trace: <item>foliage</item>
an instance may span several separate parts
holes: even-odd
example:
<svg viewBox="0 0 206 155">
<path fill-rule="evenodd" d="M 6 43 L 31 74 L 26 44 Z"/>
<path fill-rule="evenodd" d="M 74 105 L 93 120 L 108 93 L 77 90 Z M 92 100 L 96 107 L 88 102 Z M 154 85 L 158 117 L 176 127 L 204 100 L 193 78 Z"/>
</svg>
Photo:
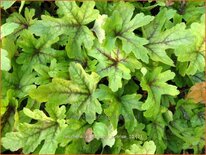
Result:
<svg viewBox="0 0 206 155">
<path fill-rule="evenodd" d="M 73 1 L 36 2 L 28 1 L 1 1 L 2 16 L 1 37 L 2 41 L 1 48 L 2 95 L 1 102 L 1 135 L 2 153 L 30 154 L 84 154 L 88 153 L 121 154 L 140 154 L 189 153 L 200 154 L 204 152 L 205 140 L 205 120 L 204 116 L 205 106 L 205 84 L 204 80 L 205 56 L 205 32 L 204 2 L 175 1 L 161 0 L 155 2 L 150 1 L 112 2 L 90 1 L 81 2 Z"/>
</svg>

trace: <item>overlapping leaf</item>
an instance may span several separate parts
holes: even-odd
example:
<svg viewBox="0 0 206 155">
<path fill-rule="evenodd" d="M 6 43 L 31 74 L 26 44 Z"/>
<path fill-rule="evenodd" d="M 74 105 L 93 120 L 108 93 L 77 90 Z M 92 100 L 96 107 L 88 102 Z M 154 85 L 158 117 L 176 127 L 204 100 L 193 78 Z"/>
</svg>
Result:
<svg viewBox="0 0 206 155">
<path fill-rule="evenodd" d="M 105 123 L 101 122 L 95 122 L 95 125 L 94 123 L 93 128 L 94 138 L 99 139 L 101 139 L 102 144 L 103 148 L 106 146 L 108 146 L 112 147 L 114 145 L 115 141 L 115 137 L 117 134 L 117 129 L 115 129 L 111 123 L 107 122 L 108 123 L 104 122 Z"/>
<path fill-rule="evenodd" d="M 33 90 L 30 94 L 31 97 L 39 101 L 40 102 L 45 102 L 49 100 L 55 96 L 55 97 L 59 99 L 64 98 L 66 103 L 72 104 L 71 105 L 71 106 L 68 113 L 69 113 L 69 117 L 72 117 L 76 119 L 79 119 L 84 112 L 86 116 L 86 120 L 90 123 L 94 121 L 96 117 L 96 113 L 101 113 L 101 106 L 99 102 L 93 94 L 96 88 L 96 86 L 99 80 L 99 76 L 95 73 L 88 75 L 81 66 L 80 64 L 72 63 L 71 62 L 69 70 L 71 79 L 70 81 L 62 79 L 55 78 L 52 82 L 46 85 L 42 85 L 35 90 Z"/>
<path fill-rule="evenodd" d="M 62 129 L 66 126 L 64 119 L 65 115 L 64 116 L 65 111 L 65 107 L 61 107 L 55 112 L 60 113 L 62 114 L 57 118 L 59 119 L 55 119 L 47 116 L 41 111 L 36 109 L 33 112 L 26 108 L 24 110 L 25 115 L 26 115 L 31 118 L 37 120 L 37 123 L 33 124 L 23 123 L 19 125 L 19 127 L 18 131 L 7 133 L 5 137 L 2 138 L 2 142 L 4 147 L 13 151 L 16 151 L 21 148 L 23 149 L 23 153 L 29 153 L 34 152 L 36 148 L 37 148 L 44 139 L 44 144 L 43 144 L 39 153 L 43 154 L 44 153 L 55 153 L 56 150 L 58 145 L 57 138 L 58 134 L 60 134 Z M 60 111 L 62 112 L 57 112 Z"/>
<path fill-rule="evenodd" d="M 177 54 L 178 60 L 178 61 L 183 62 L 185 62 L 184 68 L 180 63 L 179 67 L 180 69 L 180 73 L 183 75 L 187 74 L 189 75 L 193 75 L 197 73 L 198 72 L 202 72 L 204 71 L 205 63 L 205 23 L 204 16 L 202 16 L 201 19 L 201 23 L 193 23 L 191 26 L 190 33 L 193 34 L 195 39 L 194 40 L 189 46 L 182 46 L 175 51 L 176 56 Z M 184 52 L 181 51 L 185 50 L 184 51 Z"/>
<path fill-rule="evenodd" d="M 69 143 L 69 142 L 74 141 L 74 144 L 76 140 L 80 139 L 84 139 L 84 134 L 87 128 L 88 128 L 88 124 L 85 121 L 81 120 L 73 119 L 69 119 L 67 122 L 68 126 L 65 128 L 64 129 L 61 134 L 58 135 L 58 141 L 60 142 L 60 146 L 64 147 L 65 146 Z"/>
<path fill-rule="evenodd" d="M 2 1 L 1 3 L 1 7 L 5 10 L 11 7 L 15 2 L 16 1 Z"/>
<path fill-rule="evenodd" d="M 183 7 L 179 10 L 178 10 L 182 17 L 186 22 L 187 25 L 191 25 L 194 21 L 195 22 L 199 21 L 199 19 L 202 15 L 203 14 L 205 13 L 204 2 L 202 1 L 195 1 L 191 3 L 184 3 L 183 1 L 182 5 Z"/>
<path fill-rule="evenodd" d="M 144 27 L 143 33 L 145 38 L 149 39 L 149 43 L 145 46 L 147 49 L 151 59 L 155 61 L 163 62 L 164 63 L 171 66 L 174 66 L 174 62 L 171 59 L 167 54 L 166 50 L 169 49 L 176 49 L 180 47 L 182 45 L 189 45 L 193 40 L 193 35 L 190 34 L 189 30 L 184 29 L 186 28 L 186 27 L 184 23 L 182 23 L 178 24 L 171 28 L 165 30 L 164 26 L 165 22 L 173 17 L 174 13 L 174 11 L 164 9 L 159 12 L 159 13 L 151 23 Z"/>
<path fill-rule="evenodd" d="M 205 130 L 204 108 L 203 109 L 200 107 L 205 107 L 202 105 L 198 105 L 198 106 L 192 102 L 185 100 L 184 101 L 183 99 L 178 101 L 174 115 L 174 121 L 169 125 L 170 131 L 171 129 L 172 134 L 176 136 L 178 140 L 181 140 L 182 142 L 180 146 L 183 149 L 187 149 L 191 147 L 193 147 L 194 151 L 195 154 L 200 151 L 199 150 L 197 150 L 205 145 L 204 134 L 200 134 L 205 132 L 204 128 Z"/>
<path fill-rule="evenodd" d="M 93 50 L 88 51 L 88 54 L 93 57 L 97 59 L 99 63 L 98 64 L 96 67 L 96 72 L 102 77 L 108 77 L 109 85 L 109 86 L 114 92 L 118 90 L 118 89 L 122 87 L 122 79 L 127 79 L 128 81 L 131 77 L 131 72 L 133 72 L 141 67 L 141 63 L 137 60 L 136 60 L 132 54 L 127 54 L 123 51 L 117 48 L 113 49 L 114 50 L 109 51 L 105 49 L 100 46 L 96 46 Z"/>
<path fill-rule="evenodd" d="M 148 58 L 147 51 L 143 46 L 149 42 L 145 39 L 140 37 L 133 33 L 133 31 L 147 24 L 154 19 L 153 18 L 152 16 L 146 16 L 142 13 L 137 14 L 134 18 L 132 18 L 134 10 L 134 6 L 128 3 L 121 2 L 117 4 L 116 8 L 113 12 L 112 16 L 106 21 L 105 26 L 106 34 L 107 36 L 105 41 L 106 47 L 110 50 L 114 48 L 115 46 L 116 40 L 119 39 L 122 41 L 122 46 L 123 50 L 127 53 L 133 52 L 135 56 L 145 62 L 148 62 Z"/>
<path fill-rule="evenodd" d="M 144 113 L 145 117 L 151 117 L 155 118 L 155 116 L 159 113 L 160 107 L 160 100 L 162 95 L 165 94 L 171 95 L 174 96 L 179 94 L 179 92 L 175 86 L 166 83 L 166 82 L 171 79 L 175 76 L 175 74 L 169 70 L 166 71 L 161 73 L 162 70 L 161 67 L 158 67 L 151 72 L 147 72 L 147 73 L 143 78 L 142 76 L 141 84 L 140 84 L 143 90 L 146 90 L 148 94 L 147 98 L 145 102 L 142 106 L 142 109 L 147 111 Z"/>
<path fill-rule="evenodd" d="M 33 19 L 34 14 L 35 16 L 35 11 L 34 9 L 28 10 L 30 9 L 26 8 L 24 14 L 25 17 L 24 17 L 20 14 L 16 12 L 15 12 L 8 18 L 6 23 L 2 25 L 1 29 L 2 35 L 1 33 L 1 38 L 7 36 L 11 34 L 14 35 L 11 37 L 16 37 L 20 35 L 23 31 L 29 28 L 36 20 Z"/>
<path fill-rule="evenodd" d="M 138 100 L 142 97 L 141 96 L 136 94 L 132 94 L 121 96 L 119 96 L 113 92 L 107 87 L 103 85 L 101 85 L 96 94 L 100 100 L 104 101 L 108 106 L 104 111 L 105 113 L 109 118 L 114 128 L 116 129 L 120 114 L 122 114 L 125 120 L 125 126 L 128 131 L 128 132 L 132 132 L 137 125 L 137 121 L 132 110 L 135 109 L 141 110 L 141 107 L 142 103 Z"/>
<path fill-rule="evenodd" d="M 106 20 L 108 16 L 106 15 L 99 15 L 95 22 L 94 27 L 92 29 L 95 33 L 100 43 L 102 43 L 104 41 L 105 37 L 105 31 L 103 27 L 103 25 L 104 25 Z"/>
<path fill-rule="evenodd" d="M 180 1 L 176 2 L 161 0 L 157 2 L 148 1 L 142 2 L 133 2 L 61 1 L 51 2 L 2 2 L 2 25 L 1 29 L 2 47 L 1 58 L 2 80 L 2 105 L 1 109 L 2 153 L 49 154 L 109 153 L 122 154 L 126 153 L 137 154 L 191 153 L 198 154 L 203 153 L 205 143 L 204 138 L 205 129 L 204 122 L 205 104 L 194 104 L 198 102 L 204 102 L 204 55 L 204 43 L 205 39 L 204 32 L 204 2 L 198 2 Z M 198 92 L 199 86 L 203 90 Z M 187 100 L 180 100 L 186 97 Z"/>
<path fill-rule="evenodd" d="M 38 64 L 33 67 L 36 72 L 37 72 L 38 76 L 38 77 L 35 78 L 35 82 L 37 85 L 46 84 L 52 81 L 50 80 L 55 77 L 62 78 L 64 78 L 65 79 L 69 77 L 68 72 L 68 66 L 69 64 L 65 62 L 57 63 L 56 59 L 52 59 L 51 62 L 51 63 L 49 67 L 45 65 L 39 64 Z"/>
<path fill-rule="evenodd" d="M 35 79 L 35 73 L 31 73 L 27 71 L 23 70 L 18 66 L 13 66 L 13 72 L 11 73 L 6 72 L 2 72 L 2 91 L 3 91 L 2 95 L 5 96 L 5 95 L 9 89 L 15 90 L 14 91 L 15 96 L 21 99 L 26 96 L 27 96 L 30 90 L 36 87 L 33 83 L 34 83 Z"/>
<path fill-rule="evenodd" d="M 156 146 L 157 146 L 156 151 L 156 153 L 161 154 L 162 154 L 167 147 L 166 142 L 167 139 L 166 138 L 165 131 L 166 123 L 163 117 L 163 114 L 165 110 L 161 109 L 161 110 L 155 120 L 154 120 L 146 126 L 147 134 L 149 139 L 154 141 Z"/>
<path fill-rule="evenodd" d="M 126 153 L 129 154 L 154 154 L 156 149 L 156 146 L 154 142 L 152 141 L 146 141 L 143 145 L 143 146 L 135 144 L 131 145 L 130 149 L 128 149 L 124 152 Z"/>
<path fill-rule="evenodd" d="M 11 63 L 9 58 L 8 57 L 8 52 L 6 50 L 2 49 L 1 50 L 1 65 L 0 63 L 1 67 L 1 70 L 5 70 L 6 71 L 10 70 L 11 66 Z"/>
<path fill-rule="evenodd" d="M 36 24 L 32 26 L 30 30 L 36 34 L 38 35 L 42 35 L 43 33 L 52 34 L 55 36 L 58 36 L 63 34 L 69 36 L 68 38 L 68 42 L 66 46 L 66 51 L 67 49 L 68 56 L 72 58 L 77 57 L 83 58 L 81 50 L 82 46 L 83 46 L 88 49 L 92 48 L 93 42 L 95 38 L 92 32 L 86 25 L 90 23 L 95 20 L 98 16 L 99 15 L 99 11 L 95 9 L 94 8 L 95 2 L 83 2 L 82 6 L 80 7 L 78 6 L 76 2 L 57 1 L 56 3 L 59 8 L 57 12 L 58 14 L 61 18 L 55 18 L 48 16 L 42 16 L 42 21 L 40 21 L 36 22 Z"/>
<path fill-rule="evenodd" d="M 85 139 L 78 139 L 74 140 L 71 144 L 66 147 L 65 153 L 68 154 L 76 154 L 83 153 L 81 154 L 89 153 L 87 154 L 95 153 L 98 149 L 100 146 L 100 142 L 96 140 L 95 140 L 88 144 L 83 140 Z"/>
<path fill-rule="evenodd" d="M 19 119 L 17 109 L 18 105 L 18 101 L 19 102 L 15 96 L 15 91 L 10 89 L 11 90 L 8 90 L 5 98 L 1 99 L 1 135 L 2 137 L 6 135 L 5 134 L 16 129 L 17 125 Z"/>
<path fill-rule="evenodd" d="M 51 60 L 55 58 L 60 58 L 65 55 L 64 51 L 52 49 L 50 46 L 58 41 L 58 38 L 52 38 L 47 35 L 41 36 L 41 38 L 37 39 L 34 37 L 30 31 L 24 31 L 18 40 L 18 44 L 22 49 L 22 51 L 17 59 L 17 63 L 19 64 L 23 64 L 23 68 L 26 70 L 32 70 L 34 66 L 34 65 L 41 64 L 45 64 L 50 63 Z"/>
</svg>

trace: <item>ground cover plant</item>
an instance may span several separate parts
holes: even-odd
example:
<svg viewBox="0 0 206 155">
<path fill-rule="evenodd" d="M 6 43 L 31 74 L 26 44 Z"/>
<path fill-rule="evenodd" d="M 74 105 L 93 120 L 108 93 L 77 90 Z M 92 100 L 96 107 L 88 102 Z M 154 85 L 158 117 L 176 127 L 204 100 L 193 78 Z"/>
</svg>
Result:
<svg viewBox="0 0 206 155">
<path fill-rule="evenodd" d="M 204 76 L 205 60 L 205 11 L 204 2 L 175 1 L 138 1 L 128 2 L 120 1 L 116 2 L 90 1 L 80 2 L 70 1 L 23 1 L 19 2 L 1 1 L 1 74 L 2 78 L 1 85 L 1 153 L 32 154 L 78 154 L 82 153 L 111 154 L 164 154 L 168 153 L 177 154 L 187 153 L 196 154 L 203 154 L 205 143 L 205 120 L 204 116 L 205 108 L 205 80 Z"/>
</svg>

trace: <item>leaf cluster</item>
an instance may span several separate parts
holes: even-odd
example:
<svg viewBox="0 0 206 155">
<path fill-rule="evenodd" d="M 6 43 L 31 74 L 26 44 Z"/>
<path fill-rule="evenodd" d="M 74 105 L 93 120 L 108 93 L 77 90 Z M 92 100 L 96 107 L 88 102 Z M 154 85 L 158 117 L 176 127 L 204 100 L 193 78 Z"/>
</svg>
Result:
<svg viewBox="0 0 206 155">
<path fill-rule="evenodd" d="M 2 91 L 1 108 L 2 153 L 45 154 L 83 154 L 87 153 L 130 154 L 140 154 L 189 153 L 200 154 L 204 152 L 205 138 L 205 120 L 204 116 L 205 104 L 204 94 L 205 90 L 204 74 L 205 62 L 205 19 L 204 14 L 205 10 L 203 2 L 178 1 L 169 4 L 166 0 L 160 0 L 155 2 L 149 1 L 142 2 L 138 1 L 130 2 L 119 1 L 115 2 L 107 2 L 93 1 L 77 2 L 73 1 L 37 2 L 26 1 L 18 2 L 2 1 L 1 52 Z M 198 91 L 198 86 L 202 86 L 200 92 L 194 94 L 194 90 Z"/>
</svg>

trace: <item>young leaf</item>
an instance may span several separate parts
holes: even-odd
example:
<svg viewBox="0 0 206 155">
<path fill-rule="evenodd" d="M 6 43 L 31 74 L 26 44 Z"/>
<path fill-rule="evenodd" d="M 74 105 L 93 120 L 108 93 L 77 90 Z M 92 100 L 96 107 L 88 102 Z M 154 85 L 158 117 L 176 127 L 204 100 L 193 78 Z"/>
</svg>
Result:
<svg viewBox="0 0 206 155">
<path fill-rule="evenodd" d="M 8 57 L 8 52 L 6 50 L 2 49 L 1 50 L 1 70 L 5 70 L 6 71 L 10 70 L 11 66 L 11 64 L 9 63 L 11 63 L 9 58 Z"/>
<path fill-rule="evenodd" d="M 114 145 L 115 141 L 115 137 L 117 133 L 117 129 L 114 129 L 112 125 L 111 124 L 108 128 L 108 135 L 103 138 L 102 139 L 103 149 L 105 146 L 109 146 L 112 147 Z"/>
<path fill-rule="evenodd" d="M 106 15 L 99 15 L 95 22 L 94 27 L 92 29 L 95 33 L 100 43 L 102 43 L 105 38 L 105 30 L 103 29 L 103 25 L 104 25 L 106 20 L 108 16 Z"/>
<path fill-rule="evenodd" d="M 156 149 L 156 146 L 154 142 L 152 141 L 148 141 L 144 142 L 143 146 L 135 144 L 131 145 L 129 151 L 128 149 L 124 152 L 127 154 L 154 154 Z"/>
<path fill-rule="evenodd" d="M 107 127 L 104 123 L 100 122 L 96 122 L 93 127 L 95 138 L 97 139 L 106 137 L 109 133 L 108 132 Z"/>
<path fill-rule="evenodd" d="M 179 92 L 175 86 L 167 84 L 166 82 L 174 78 L 175 74 L 169 70 L 161 73 L 161 67 L 159 67 L 150 72 L 146 72 L 148 73 L 144 76 L 143 76 L 140 84 L 143 90 L 145 90 L 148 92 L 148 96 L 145 102 L 142 106 L 142 109 L 147 111 L 144 112 L 144 116 L 149 118 L 154 117 L 159 113 L 160 107 L 160 99 L 162 95 L 166 94 L 174 96 L 179 94 Z"/>
</svg>

